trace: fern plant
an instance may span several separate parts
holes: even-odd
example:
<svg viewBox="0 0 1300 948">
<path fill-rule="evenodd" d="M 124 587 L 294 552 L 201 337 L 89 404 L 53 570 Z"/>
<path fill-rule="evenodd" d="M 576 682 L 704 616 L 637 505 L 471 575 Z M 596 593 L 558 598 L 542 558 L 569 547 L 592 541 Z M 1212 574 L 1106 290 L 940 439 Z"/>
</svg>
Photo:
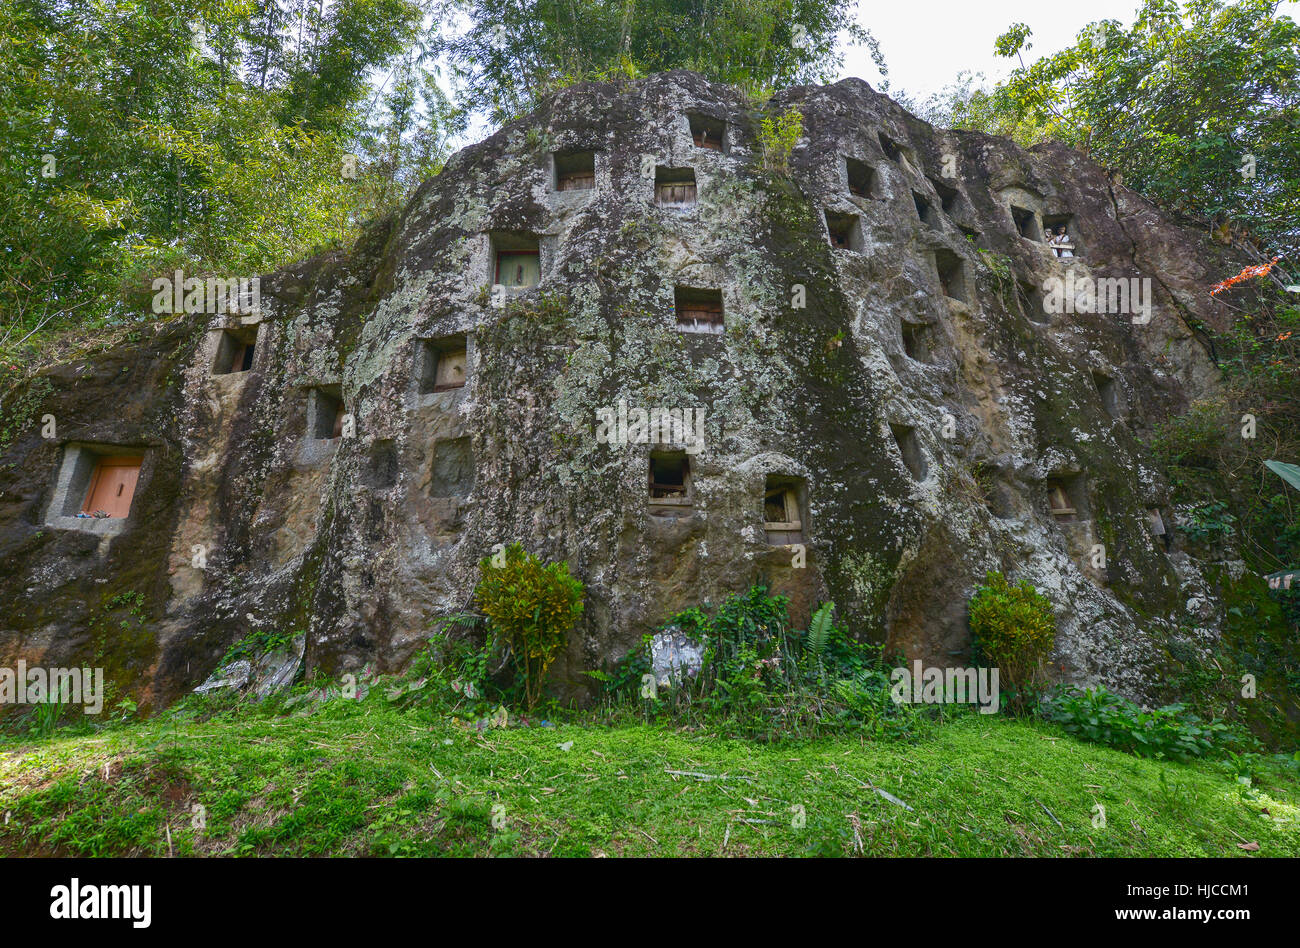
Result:
<svg viewBox="0 0 1300 948">
<path fill-rule="evenodd" d="M 819 678 L 824 676 L 824 669 L 822 659 L 833 629 L 832 618 L 835 603 L 828 601 L 820 606 L 812 616 L 807 635 L 805 648 L 808 657 L 816 663 Z"/>
</svg>

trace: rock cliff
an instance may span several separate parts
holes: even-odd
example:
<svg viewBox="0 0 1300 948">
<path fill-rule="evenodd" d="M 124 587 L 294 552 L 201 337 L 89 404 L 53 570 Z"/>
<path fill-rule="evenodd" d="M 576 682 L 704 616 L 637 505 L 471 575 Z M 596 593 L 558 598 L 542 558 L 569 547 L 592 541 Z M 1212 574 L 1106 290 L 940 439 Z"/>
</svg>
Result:
<svg viewBox="0 0 1300 948">
<path fill-rule="evenodd" d="M 160 317 L 103 353 L 45 368 L 10 397 L 0 476 L 0 664 L 101 665 L 118 688 L 157 707 L 202 682 L 232 643 L 254 630 L 305 631 L 308 674 L 402 666 L 439 618 L 467 606 L 480 559 L 513 540 L 547 559 L 566 559 L 588 588 L 586 617 L 552 676 L 555 689 L 581 698 L 588 670 L 613 662 L 675 611 L 765 581 L 789 596 L 797 623 L 826 598 L 854 631 L 912 659 L 964 664 L 970 648 L 965 601 L 989 568 L 1029 580 L 1054 601 L 1060 628 L 1053 672 L 1060 679 L 1100 682 L 1139 699 L 1159 675 L 1171 634 L 1211 644 L 1223 619 L 1203 566 L 1176 541 L 1166 487 L 1142 441 L 1153 422 L 1215 392 L 1218 373 L 1192 327 L 1225 318 L 1205 289 L 1236 265 L 1200 233 L 1178 224 L 1076 152 L 933 128 L 857 80 L 781 92 L 765 112 L 801 111 L 802 133 L 784 171 L 765 168 L 758 111 L 734 90 L 679 71 L 624 85 L 580 84 L 453 158 L 394 218 L 371 227 L 357 246 L 271 273 L 237 312 Z M 76 516 L 113 485 L 112 462 L 128 469 L 139 459 L 126 517 Z M 642 441 L 637 413 L 654 409 L 687 422 Z M 1068 234 L 1068 251 L 1045 242 L 1046 230 Z"/>
</svg>

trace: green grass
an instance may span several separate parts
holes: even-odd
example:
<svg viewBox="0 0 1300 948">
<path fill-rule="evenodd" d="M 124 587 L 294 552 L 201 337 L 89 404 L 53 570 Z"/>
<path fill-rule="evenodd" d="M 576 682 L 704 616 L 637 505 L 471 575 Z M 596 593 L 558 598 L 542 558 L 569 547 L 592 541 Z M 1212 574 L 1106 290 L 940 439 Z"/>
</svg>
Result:
<svg viewBox="0 0 1300 948">
<path fill-rule="evenodd" d="M 915 743 L 869 743 L 847 737 L 787 745 L 753 744 L 639 724 L 467 730 L 432 712 L 403 711 L 369 700 L 334 705 L 309 716 L 274 716 L 254 709 L 199 722 L 174 716 L 80 735 L 0 742 L 0 855 L 412 855 L 631 856 L 676 855 L 1246 856 L 1238 844 L 1258 842 L 1260 856 L 1300 856 L 1300 814 L 1296 770 L 1274 760 L 1257 766 L 1253 786 L 1243 786 L 1225 763 L 1202 762 L 1192 765 L 1146 760 L 1063 736 L 1045 724 L 963 713 Z M 1106 827 L 1093 827 L 1096 804 L 1105 807 Z M 908 804 L 910 811 L 874 792 L 873 785 Z M 202 806 L 206 827 L 197 830 L 194 807 Z"/>
</svg>

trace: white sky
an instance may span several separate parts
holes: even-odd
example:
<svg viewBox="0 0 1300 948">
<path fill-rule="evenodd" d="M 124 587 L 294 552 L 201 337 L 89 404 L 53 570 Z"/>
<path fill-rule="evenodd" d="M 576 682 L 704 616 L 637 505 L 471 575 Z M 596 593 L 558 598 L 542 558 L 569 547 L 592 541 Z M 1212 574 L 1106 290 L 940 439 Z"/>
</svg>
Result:
<svg viewBox="0 0 1300 948">
<path fill-rule="evenodd" d="M 1017 63 L 1015 59 L 1001 59 L 992 52 L 995 39 L 1017 21 L 1027 24 L 1033 31 L 1027 62 L 1071 46 L 1080 30 L 1090 23 L 1112 18 L 1131 25 L 1141 4 L 1137 0 L 910 0 L 859 0 L 858 21 L 872 32 L 881 45 L 894 91 L 905 90 L 919 100 L 939 90 L 964 70 L 985 73 L 989 81 L 1004 77 Z M 842 77 L 859 76 L 879 89 L 880 77 L 865 47 L 847 48 Z"/>
</svg>

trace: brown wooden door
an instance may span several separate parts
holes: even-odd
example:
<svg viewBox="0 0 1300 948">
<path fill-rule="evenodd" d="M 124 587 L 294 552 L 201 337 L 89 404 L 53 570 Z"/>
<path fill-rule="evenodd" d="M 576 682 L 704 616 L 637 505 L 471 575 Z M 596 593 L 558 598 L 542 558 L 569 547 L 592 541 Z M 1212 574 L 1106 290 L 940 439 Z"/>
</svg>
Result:
<svg viewBox="0 0 1300 948">
<path fill-rule="evenodd" d="M 125 518 L 129 512 L 135 488 L 138 480 L 141 461 L 140 457 L 107 457 L 100 460 L 92 476 L 83 512 L 92 515 L 97 511 L 102 511 L 115 518 Z"/>
</svg>

